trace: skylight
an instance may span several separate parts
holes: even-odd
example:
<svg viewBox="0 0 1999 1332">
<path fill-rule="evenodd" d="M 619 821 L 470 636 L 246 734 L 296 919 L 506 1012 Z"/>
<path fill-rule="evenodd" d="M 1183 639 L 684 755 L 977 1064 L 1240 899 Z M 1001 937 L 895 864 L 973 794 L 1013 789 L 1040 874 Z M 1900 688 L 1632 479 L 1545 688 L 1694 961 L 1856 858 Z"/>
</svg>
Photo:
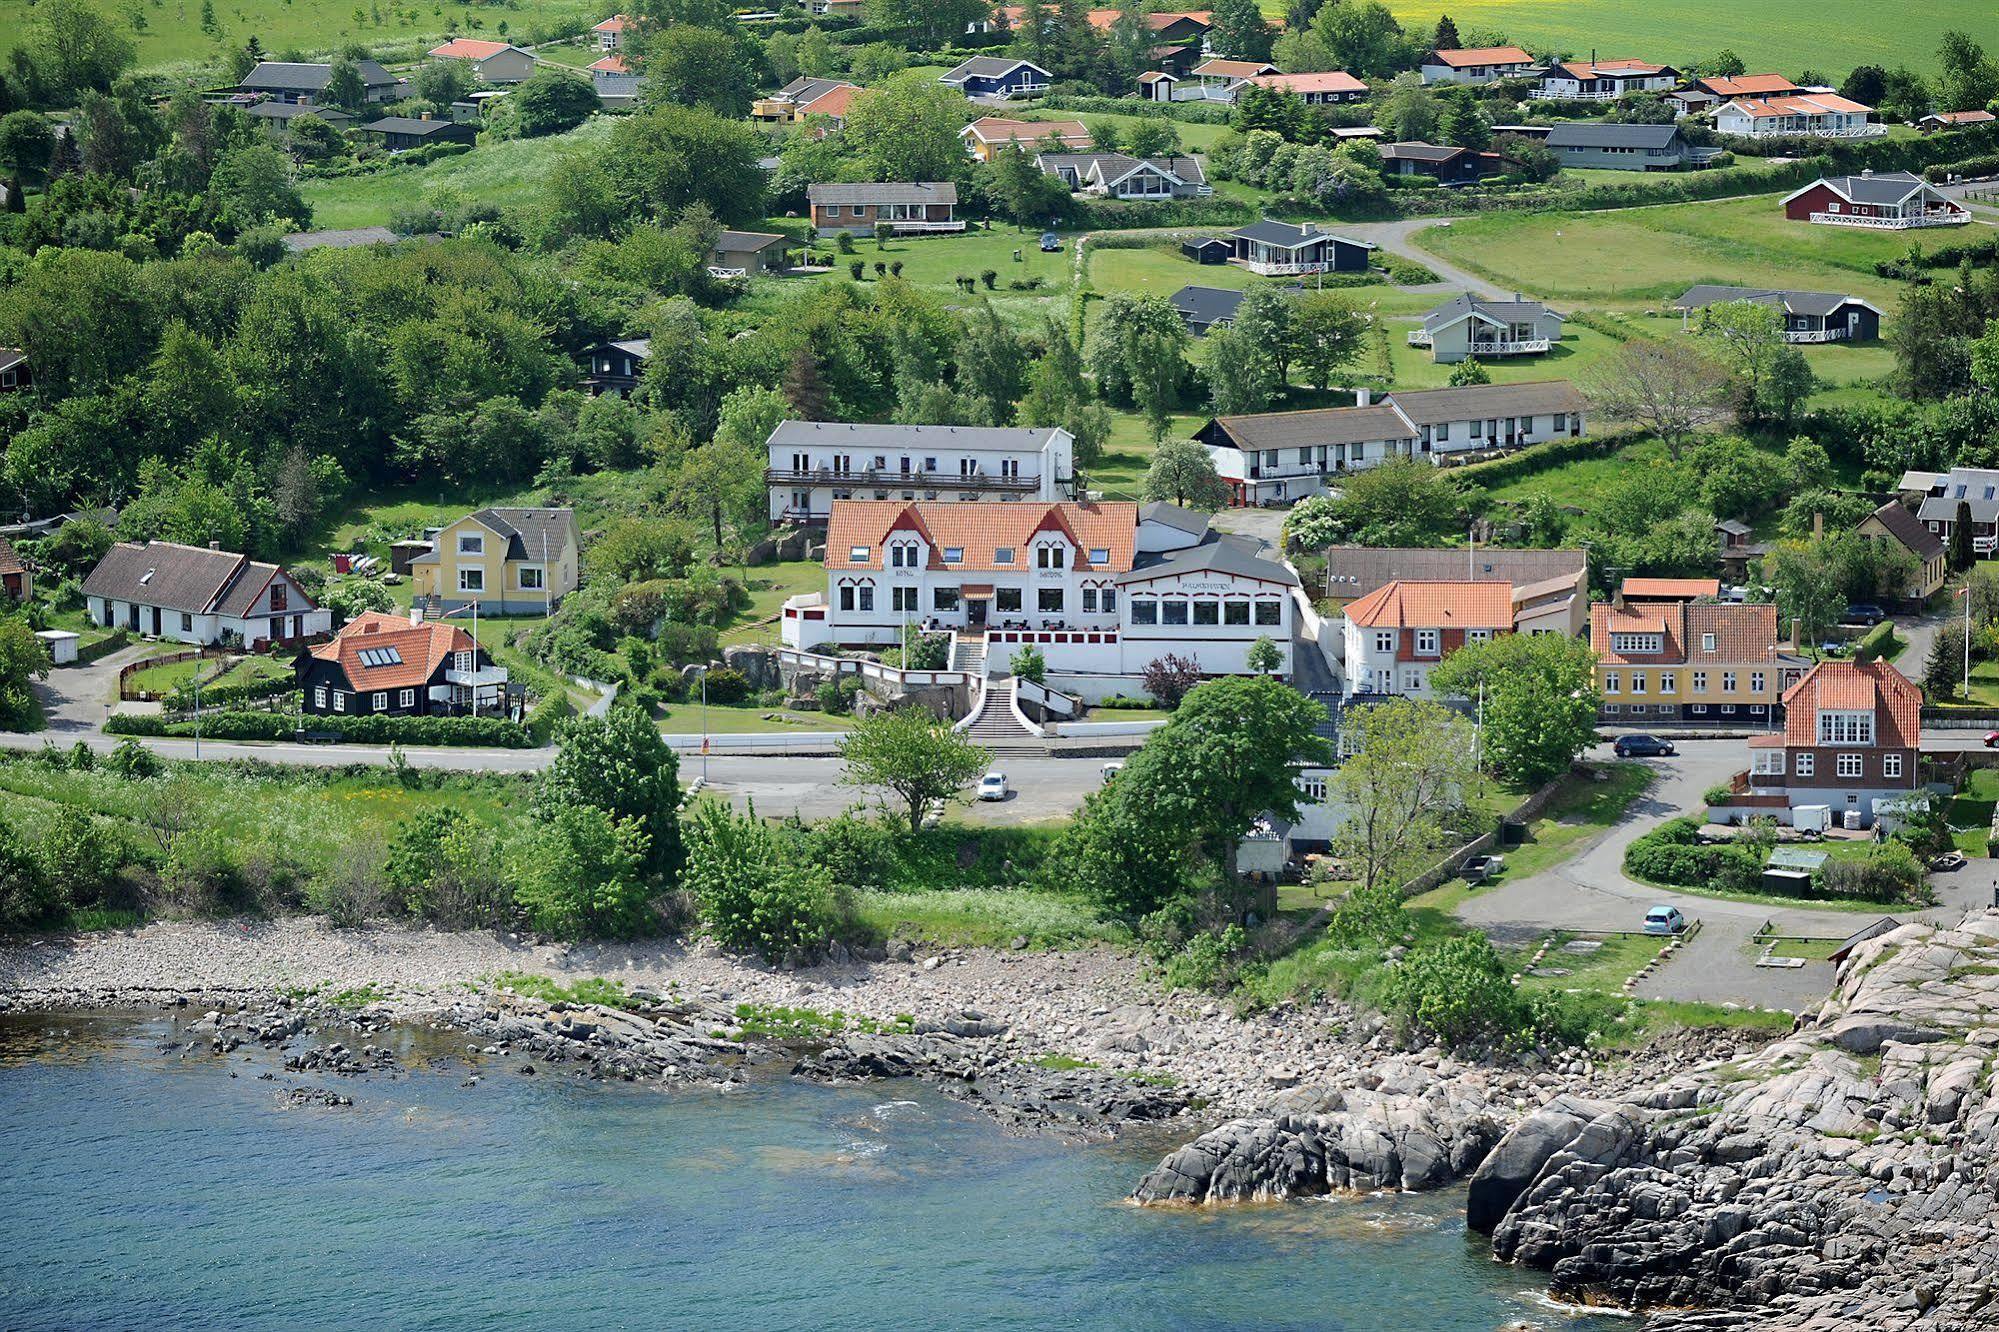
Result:
<svg viewBox="0 0 1999 1332">
<path fill-rule="evenodd" d="M 368 667 L 379 667 L 403 664 L 403 659 L 397 646 L 364 648 L 359 651 L 358 655 L 361 665 Z"/>
</svg>

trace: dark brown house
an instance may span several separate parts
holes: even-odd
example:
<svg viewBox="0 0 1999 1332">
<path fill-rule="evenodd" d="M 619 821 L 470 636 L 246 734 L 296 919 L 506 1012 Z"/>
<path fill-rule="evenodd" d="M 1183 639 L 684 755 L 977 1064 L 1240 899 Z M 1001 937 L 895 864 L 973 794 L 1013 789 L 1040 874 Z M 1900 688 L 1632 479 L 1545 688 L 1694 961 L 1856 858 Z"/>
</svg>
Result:
<svg viewBox="0 0 1999 1332">
<path fill-rule="evenodd" d="M 473 712 L 475 692 L 481 715 L 511 716 L 507 675 L 463 628 L 438 621 L 413 621 L 382 612 L 367 612 L 353 620 L 332 638 L 301 653 L 294 663 L 295 678 L 303 694 L 302 711 L 316 715 L 459 715 Z"/>
</svg>

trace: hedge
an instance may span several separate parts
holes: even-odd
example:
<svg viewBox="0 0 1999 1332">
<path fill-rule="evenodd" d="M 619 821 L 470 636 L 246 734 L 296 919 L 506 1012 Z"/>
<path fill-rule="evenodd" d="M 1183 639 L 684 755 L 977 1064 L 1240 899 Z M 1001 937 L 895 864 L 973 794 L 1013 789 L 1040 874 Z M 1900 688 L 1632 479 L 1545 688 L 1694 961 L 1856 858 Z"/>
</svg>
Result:
<svg viewBox="0 0 1999 1332">
<path fill-rule="evenodd" d="M 1076 199 L 1071 203 L 1070 216 L 1074 225 L 1084 228 L 1110 228 L 1243 225 L 1256 221 L 1260 215 L 1255 205 L 1247 201 L 1219 196 L 1166 202 L 1139 202 Z"/>
<path fill-rule="evenodd" d="M 1085 114 L 1110 114 L 1156 118 L 1199 124 L 1229 124 L 1232 114 L 1231 109 L 1198 103 L 1167 103 L 1133 98 L 1127 99 L 1098 96 L 1057 95 L 1040 98 L 1035 106 L 1043 109 L 1072 111 Z"/>
<path fill-rule="evenodd" d="M 217 707 L 236 702 L 267 698 L 294 691 L 299 687 L 294 679 L 286 677 L 271 677 L 262 679 L 233 683 L 225 682 L 204 687 L 198 692 L 202 708 Z M 191 711 L 195 706 L 196 693 L 189 683 L 182 683 L 164 700 L 163 707 L 169 711 Z"/>
<path fill-rule="evenodd" d="M 1884 620 L 1872 628 L 1855 643 L 1853 659 L 1861 663 L 1872 661 L 1880 658 L 1893 647 L 1895 640 L 1895 625 L 1890 621 Z"/>
<path fill-rule="evenodd" d="M 122 628 L 93 643 L 79 647 L 76 664 L 80 665 L 92 663 L 128 645 L 131 639 L 130 631 Z"/>
<path fill-rule="evenodd" d="M 303 732 L 332 733 L 344 741 L 369 744 L 526 748 L 533 744 L 526 726 L 499 717 L 301 716 L 256 712 L 230 712 L 202 718 L 198 728 L 202 738 L 223 741 L 294 741 Z M 192 738 L 198 730 L 195 721 L 170 721 L 156 715 L 120 715 L 110 718 L 102 727 L 107 734 Z"/>
<path fill-rule="evenodd" d="M 575 714 L 575 708 L 566 690 L 557 689 L 546 693 L 527 715 L 525 723 L 526 729 L 536 745 L 544 746 L 550 743 L 559 724 Z"/>
<path fill-rule="evenodd" d="M 1627 441 L 1620 435 L 1598 435 L 1560 439 L 1532 445 L 1509 457 L 1487 462 L 1469 464 L 1455 471 L 1454 476 L 1486 488 L 1505 486 L 1582 458 L 1597 456 L 1621 447 Z"/>
<path fill-rule="evenodd" d="M 1699 823 L 1690 817 L 1673 819 L 1634 841 L 1625 853 L 1624 870 L 1638 878 L 1660 884 L 1711 888 L 1726 877 L 1754 882 L 1761 872 L 1763 859 L 1754 852 L 1740 846 L 1721 844 L 1703 844 L 1698 841 Z"/>
</svg>

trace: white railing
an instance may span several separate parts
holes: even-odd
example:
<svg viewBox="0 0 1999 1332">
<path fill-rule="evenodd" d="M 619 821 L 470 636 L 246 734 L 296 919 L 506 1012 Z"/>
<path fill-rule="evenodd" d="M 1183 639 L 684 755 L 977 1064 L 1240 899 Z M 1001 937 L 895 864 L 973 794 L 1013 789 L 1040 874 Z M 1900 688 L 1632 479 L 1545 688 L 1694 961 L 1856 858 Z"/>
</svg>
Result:
<svg viewBox="0 0 1999 1332">
<path fill-rule="evenodd" d="M 952 726 L 955 732 L 964 733 L 977 723 L 984 711 L 992 692 L 988 686 L 991 655 L 988 647 L 981 658 L 978 671 L 968 678 L 970 696 L 967 715 Z M 951 636 L 951 659 L 954 663 L 958 639 L 954 631 Z"/>
<path fill-rule="evenodd" d="M 1046 713 L 1062 717 L 1072 717 L 1075 712 L 1075 702 L 1066 695 L 1031 680 L 1015 677 L 1015 696 L 1017 701 L 1021 701 L 1041 707 Z"/>
<path fill-rule="evenodd" d="M 1276 263 L 1253 259 L 1242 260 L 1245 267 L 1258 275 L 1273 276 L 1302 275 L 1330 271 L 1331 267 L 1327 262 L 1297 263 Z"/>
<path fill-rule="evenodd" d="M 966 673 L 952 670 L 906 670 L 863 659 L 828 656 L 786 647 L 778 649 L 777 655 L 781 664 L 788 663 L 798 668 L 831 672 L 835 674 L 856 674 L 865 678 L 904 688 L 911 686 L 954 686 L 968 683 Z"/>
<path fill-rule="evenodd" d="M 1545 353 L 1551 348 L 1551 340 L 1544 338 L 1503 341 L 1475 341 L 1469 346 L 1472 355 L 1508 355 Z"/>
<path fill-rule="evenodd" d="M 1752 122 L 1752 128 L 1745 132 L 1722 130 L 1723 133 L 1740 132 L 1745 137 L 1756 139 L 1780 137 L 1812 137 L 1832 139 L 1868 138 L 1886 135 L 1886 125 L 1875 123 L 1864 123 L 1858 126 L 1836 127 L 1819 126 L 1755 127 Z"/>
<path fill-rule="evenodd" d="M 1021 693 L 1023 685 L 1032 685 L 1016 675 L 1011 681 L 1011 687 L 1007 696 L 1007 705 L 1017 724 L 1028 733 L 1038 738 L 1047 738 L 1050 733 L 1049 728 L 1030 719 L 1021 706 Z"/>
<path fill-rule="evenodd" d="M 1848 329 L 1841 327 L 1812 330 L 1787 330 L 1784 335 L 1784 340 L 1789 343 L 1798 343 L 1811 344 L 1832 342 L 1846 339 L 1851 335 Z"/>
<path fill-rule="evenodd" d="M 1812 223 L 1880 229 L 1901 229 L 1964 224 L 1970 220 L 1969 212 L 1948 212 L 1940 210 L 1928 213 L 1884 216 L 1818 212 L 1809 215 Z"/>
<path fill-rule="evenodd" d="M 931 232 L 960 232 L 966 229 L 966 223 L 962 221 L 938 221 L 907 219 L 897 220 L 891 219 L 888 224 L 898 231 Z"/>
<path fill-rule="evenodd" d="M 1433 345 L 1433 337 L 1431 333 L 1425 330 L 1414 330 L 1407 335 L 1407 344 L 1412 347 L 1426 348 Z"/>
</svg>

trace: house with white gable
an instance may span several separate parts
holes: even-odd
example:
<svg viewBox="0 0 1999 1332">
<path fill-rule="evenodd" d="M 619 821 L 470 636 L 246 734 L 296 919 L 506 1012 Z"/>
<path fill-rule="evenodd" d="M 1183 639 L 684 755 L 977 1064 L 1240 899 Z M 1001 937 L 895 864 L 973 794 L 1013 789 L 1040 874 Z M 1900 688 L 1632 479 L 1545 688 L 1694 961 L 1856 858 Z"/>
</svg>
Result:
<svg viewBox="0 0 1999 1332">
<path fill-rule="evenodd" d="M 1504 580 L 1450 581 L 1396 580 L 1346 605 L 1343 630 L 1346 695 L 1394 695 L 1421 698 L 1434 697 L 1429 684 L 1431 671 L 1453 652 L 1515 631 L 1517 602 L 1515 586 Z"/>
<path fill-rule="evenodd" d="M 114 543 L 85 579 L 83 589 L 88 619 L 100 627 L 125 629 L 137 635 L 203 646 L 233 642 L 254 650 L 313 639 L 331 631 L 331 612 L 320 607 L 282 567 L 214 547 L 152 541 Z"/>
<path fill-rule="evenodd" d="M 1052 501 L 1069 497 L 1074 487 L 1073 436 L 1058 428 L 1038 428 L 880 425 L 790 420 L 781 422 L 767 439 L 767 479 L 770 521 L 812 525 L 827 522 L 836 500 L 986 502 Z"/>
<path fill-rule="evenodd" d="M 793 649 L 856 648 L 897 644 L 906 627 L 948 633 L 982 644 L 985 661 L 1004 662 L 1023 646 L 1039 649 L 1048 664 L 1051 686 L 1079 693 L 1132 692 L 1148 664 L 1167 654 L 1188 658 L 1209 675 L 1246 673 L 1250 647 L 1266 637 L 1280 649 L 1279 675 L 1290 672 L 1297 578 L 1285 565 L 1262 557 L 1253 539 L 1215 532 L 1205 515 L 1162 504 L 1049 502 L 991 505 L 956 503 L 849 500 L 834 503 L 824 560 L 827 590 L 789 598 L 781 612 L 782 643 Z M 1095 689 L 1063 682 L 1059 676 L 1089 677 Z"/>
</svg>

